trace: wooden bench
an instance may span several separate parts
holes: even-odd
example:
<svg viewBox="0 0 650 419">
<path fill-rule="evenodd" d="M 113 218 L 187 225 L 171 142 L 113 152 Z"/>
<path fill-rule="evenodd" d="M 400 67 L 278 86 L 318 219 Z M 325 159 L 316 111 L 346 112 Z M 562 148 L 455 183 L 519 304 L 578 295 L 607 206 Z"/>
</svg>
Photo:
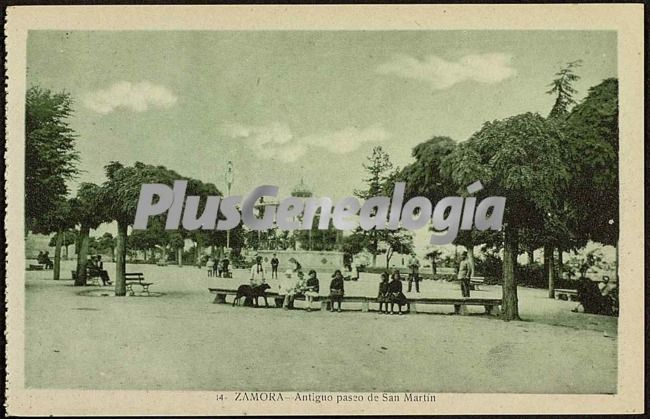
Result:
<svg viewBox="0 0 650 419">
<path fill-rule="evenodd" d="M 132 296 L 136 294 L 135 293 L 133 287 L 134 285 L 138 285 L 142 287 L 142 292 L 149 294 L 149 286 L 154 284 L 151 282 L 145 282 L 145 278 L 143 273 L 139 272 L 135 272 L 133 273 L 125 273 L 125 279 L 127 292 Z"/>
<path fill-rule="evenodd" d="M 416 298 L 414 299 L 409 299 L 407 305 L 410 311 L 417 314 L 417 305 L 420 304 L 443 305 L 449 305 L 454 306 L 454 312 L 463 315 L 467 314 L 466 306 L 484 306 L 486 314 L 494 314 L 498 316 L 500 313 L 500 308 L 502 304 L 502 299 L 469 298 Z"/>
<path fill-rule="evenodd" d="M 87 274 L 86 278 L 88 282 L 92 285 L 97 286 L 101 286 L 102 284 L 100 280 L 100 276 L 97 274 L 92 274 L 88 268 L 87 269 Z M 76 281 L 77 279 L 77 274 L 76 270 L 71 270 L 71 276 L 72 280 Z"/>
<path fill-rule="evenodd" d="M 409 312 L 417 313 L 417 304 L 453 305 L 456 313 L 463 315 L 467 314 L 466 307 L 470 305 L 475 306 L 484 306 L 486 314 L 492 314 L 499 315 L 502 303 L 502 299 L 492 299 L 452 298 L 418 298 L 414 299 L 408 299 L 406 304 Z M 378 298 L 362 296 L 342 296 L 342 302 L 360 302 L 362 306 L 361 312 L 369 312 L 369 303 L 379 303 Z M 226 303 L 226 296 L 230 295 L 235 296 L 238 292 L 235 290 L 216 288 L 209 288 L 210 293 L 216 294 L 213 303 Z M 314 302 L 320 302 L 321 310 L 324 311 L 330 309 L 330 300 L 329 296 L 321 296 L 314 297 Z M 280 295 L 276 292 L 267 292 L 266 296 L 274 299 L 276 307 L 281 307 L 284 300 L 284 295 Z M 305 300 L 305 296 L 301 294 L 295 296 L 295 300 Z"/>
<path fill-rule="evenodd" d="M 578 294 L 577 290 L 573 289 L 556 289 L 555 288 L 554 293 L 555 298 L 562 300 L 569 301 L 577 301 L 578 299 Z"/>
<path fill-rule="evenodd" d="M 485 279 L 486 278 L 482 277 L 475 276 L 470 278 L 470 290 L 480 290 L 478 285 L 482 285 L 485 283 Z"/>
<path fill-rule="evenodd" d="M 226 296 L 237 296 L 237 290 L 217 288 L 209 288 L 210 293 L 216 294 L 213 303 L 226 303 Z M 268 291 L 265 294 L 267 298 L 270 297 L 276 299 L 276 307 L 277 305 L 277 298 L 284 298 L 284 296 L 279 296 L 278 292 Z"/>
<path fill-rule="evenodd" d="M 43 270 L 45 269 L 45 265 L 43 264 L 29 264 L 28 270 Z"/>
</svg>

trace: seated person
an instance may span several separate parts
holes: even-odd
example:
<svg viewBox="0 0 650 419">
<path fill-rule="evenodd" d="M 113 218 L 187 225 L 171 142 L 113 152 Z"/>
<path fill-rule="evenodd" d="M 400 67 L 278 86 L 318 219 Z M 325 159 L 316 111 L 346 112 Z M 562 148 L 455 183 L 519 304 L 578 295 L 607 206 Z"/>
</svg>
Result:
<svg viewBox="0 0 650 419">
<path fill-rule="evenodd" d="M 88 266 L 88 272 L 90 277 L 94 277 L 98 276 L 101 278 L 103 285 L 111 285 L 112 283 L 110 279 L 109 275 L 107 271 L 103 269 L 103 263 L 99 254 L 94 257 L 90 257 L 90 263 Z"/>
<path fill-rule="evenodd" d="M 388 314 L 388 303 L 390 302 L 389 283 L 389 276 L 388 272 L 383 272 L 381 275 L 381 281 L 379 285 L 377 300 L 379 303 L 379 310 L 380 314 Z"/>
<path fill-rule="evenodd" d="M 304 278 L 304 274 L 302 271 L 298 271 L 296 276 L 297 278 L 293 284 L 293 285 L 287 288 L 285 294 L 285 298 L 283 304 L 283 308 L 286 309 L 293 308 L 294 299 L 298 295 L 303 294 L 306 288 L 306 283 Z"/>
<path fill-rule="evenodd" d="M 304 293 L 306 299 L 307 307 L 307 312 L 311 311 L 311 305 L 315 297 L 319 296 L 319 282 L 316 271 L 312 269 L 308 272 L 309 277 L 306 283 Z"/>
<path fill-rule="evenodd" d="M 338 303 L 338 307 L 337 312 L 341 312 L 341 302 L 344 295 L 344 279 L 341 270 L 337 269 L 332 276 L 332 280 L 330 284 L 330 302 L 331 306 L 330 311 L 334 312 L 335 310 L 334 306 L 335 302 Z"/>
<path fill-rule="evenodd" d="M 598 286 L 601 296 L 601 306 L 600 312 L 603 314 L 610 315 L 613 313 L 613 309 L 617 304 L 617 294 L 616 285 L 610 282 L 610 278 L 607 276 L 603 276 L 602 281 Z"/>
<path fill-rule="evenodd" d="M 598 313 L 601 299 L 600 291 L 596 283 L 586 276 L 579 279 L 576 289 L 577 291 L 577 297 L 580 303 L 571 311 L 575 312 Z"/>
<path fill-rule="evenodd" d="M 390 302 L 391 304 L 390 310 L 390 314 L 395 314 L 394 309 L 394 305 L 397 304 L 398 306 L 398 314 L 401 315 L 403 314 L 402 309 L 402 305 L 405 305 L 407 301 L 405 296 L 402 291 L 402 287 L 401 278 L 399 271 L 395 271 L 392 276 L 392 279 L 388 286 Z"/>
<path fill-rule="evenodd" d="M 46 251 L 43 255 L 42 260 L 44 261 L 42 262 L 45 266 L 45 269 L 53 269 L 53 263 L 49 258 L 49 252 Z"/>
</svg>

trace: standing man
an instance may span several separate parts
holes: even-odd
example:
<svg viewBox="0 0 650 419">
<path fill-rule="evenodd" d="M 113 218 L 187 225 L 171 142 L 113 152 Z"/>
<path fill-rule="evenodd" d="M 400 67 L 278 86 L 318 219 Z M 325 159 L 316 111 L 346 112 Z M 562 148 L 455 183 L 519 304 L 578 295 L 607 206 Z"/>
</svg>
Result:
<svg viewBox="0 0 650 419">
<path fill-rule="evenodd" d="M 271 278 L 274 279 L 278 279 L 278 273 L 279 261 L 275 252 L 271 261 L 270 260 L 272 270 L 271 274 Z"/>
<path fill-rule="evenodd" d="M 255 264 L 251 267 L 250 274 L 250 284 L 253 288 L 258 286 L 265 282 L 265 273 L 262 264 L 262 256 L 256 256 Z"/>
<path fill-rule="evenodd" d="M 411 292 L 412 286 L 413 281 L 415 281 L 415 288 L 417 293 L 419 293 L 419 269 L 420 265 L 419 261 L 414 253 L 412 253 L 408 262 L 408 265 L 410 270 L 410 274 L 408 278 L 408 287 L 407 292 Z"/>
<path fill-rule="evenodd" d="M 461 261 L 459 265 L 457 278 L 461 283 L 461 291 L 463 297 L 470 297 L 470 283 L 471 269 L 467 255 L 467 251 L 463 251 L 461 255 Z"/>
</svg>

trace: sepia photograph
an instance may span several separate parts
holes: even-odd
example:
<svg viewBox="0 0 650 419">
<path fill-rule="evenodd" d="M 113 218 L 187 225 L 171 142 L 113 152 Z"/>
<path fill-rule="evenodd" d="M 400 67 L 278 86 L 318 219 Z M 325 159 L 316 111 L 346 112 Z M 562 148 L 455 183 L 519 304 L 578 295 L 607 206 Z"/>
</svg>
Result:
<svg viewBox="0 0 650 419">
<path fill-rule="evenodd" d="M 642 219 L 642 197 L 623 199 L 622 168 L 638 170 L 642 187 L 642 157 L 623 150 L 642 148 L 643 137 L 622 139 L 621 110 L 624 106 L 620 32 L 600 26 L 572 29 L 438 29 L 431 23 L 422 28 L 215 28 L 49 28 L 45 25 L 25 30 L 20 89 L 12 91 L 23 102 L 8 148 L 20 148 L 21 159 L 4 158 L 9 171 L 20 165 L 14 189 L 7 188 L 14 240 L 8 252 L 16 258 L 6 280 L 21 291 L 8 299 L 21 300 L 20 382 L 25 391 L 124 392 L 138 404 L 156 391 L 208 394 L 213 403 L 235 404 L 234 410 L 275 414 L 333 405 L 339 412 L 381 412 L 385 408 L 434 414 L 444 394 L 493 395 L 602 396 L 616 397 L 622 390 L 623 313 L 642 309 L 643 259 L 630 262 L 626 244 L 642 242 L 642 232 L 624 233 L 625 202 L 639 202 L 627 220 Z M 618 297 L 638 293 L 634 307 Z M 635 337 L 633 348 L 642 348 L 642 336 Z"/>
</svg>

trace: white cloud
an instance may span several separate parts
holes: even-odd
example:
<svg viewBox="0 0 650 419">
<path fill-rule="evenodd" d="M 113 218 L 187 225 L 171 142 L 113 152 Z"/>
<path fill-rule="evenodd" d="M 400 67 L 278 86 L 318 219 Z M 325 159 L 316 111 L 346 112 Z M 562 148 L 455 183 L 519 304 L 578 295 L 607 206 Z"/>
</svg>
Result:
<svg viewBox="0 0 650 419">
<path fill-rule="evenodd" d="M 82 99 L 85 106 L 94 111 L 101 114 L 107 114 L 118 108 L 125 108 L 137 112 L 144 112 L 151 108 L 166 108 L 170 107 L 176 103 L 177 98 L 170 90 L 163 86 L 144 81 L 137 83 L 133 83 L 126 81 L 121 81 L 115 83 L 107 89 L 102 89 L 89 93 Z"/>
<path fill-rule="evenodd" d="M 484 54 L 468 54 L 455 61 L 448 61 L 440 57 L 433 55 L 426 57 L 422 60 L 408 56 L 396 56 L 390 61 L 380 65 L 377 69 L 380 74 L 394 75 L 405 78 L 415 79 L 427 82 L 435 89 L 439 90 L 448 88 L 458 83 L 469 80 L 484 83 L 495 83 L 516 75 L 516 69 L 511 66 L 512 55 L 500 53 L 486 53 Z"/>
<path fill-rule="evenodd" d="M 382 142 L 388 138 L 388 134 L 381 126 L 372 126 L 364 129 L 360 129 L 355 127 L 350 127 L 337 131 L 327 133 L 312 135 L 305 137 L 304 142 L 309 145 L 324 148 L 332 153 L 341 154 L 349 153 L 358 150 L 364 143 L 371 143 Z"/>
<path fill-rule="evenodd" d="M 388 133 L 382 128 L 378 126 L 374 126 L 363 129 L 350 127 L 337 131 L 315 134 L 303 137 L 295 137 L 289 126 L 283 123 L 275 122 L 265 126 L 246 126 L 237 123 L 222 125 L 222 132 L 229 138 L 240 141 L 250 149 L 260 159 L 273 159 L 288 162 L 293 162 L 304 156 L 312 148 L 321 148 L 336 154 L 345 154 L 356 150 L 364 144 L 384 141 L 388 137 Z"/>
</svg>

